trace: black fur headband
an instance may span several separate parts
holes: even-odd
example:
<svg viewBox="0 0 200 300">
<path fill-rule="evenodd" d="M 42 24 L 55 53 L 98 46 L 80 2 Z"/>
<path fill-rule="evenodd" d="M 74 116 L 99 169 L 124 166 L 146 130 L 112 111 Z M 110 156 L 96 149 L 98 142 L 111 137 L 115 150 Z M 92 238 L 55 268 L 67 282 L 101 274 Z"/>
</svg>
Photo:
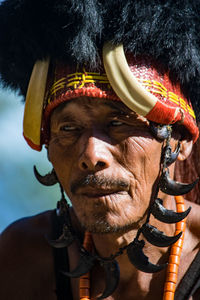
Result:
<svg viewBox="0 0 200 300">
<path fill-rule="evenodd" d="M 49 56 L 53 58 L 61 58 L 66 60 L 70 63 L 79 63 L 98 64 L 99 58 L 104 41 L 111 40 L 115 43 L 123 42 L 126 50 L 130 51 L 135 55 L 143 55 L 152 57 L 161 64 L 165 70 L 169 70 L 172 82 L 179 81 L 185 95 L 190 99 L 198 116 L 200 111 L 198 102 L 200 95 L 200 0 L 114 0 L 10 0 L 1 2 L 0 9 L 0 72 L 4 85 L 19 90 L 21 94 L 25 96 L 32 68 L 36 60 Z"/>
</svg>

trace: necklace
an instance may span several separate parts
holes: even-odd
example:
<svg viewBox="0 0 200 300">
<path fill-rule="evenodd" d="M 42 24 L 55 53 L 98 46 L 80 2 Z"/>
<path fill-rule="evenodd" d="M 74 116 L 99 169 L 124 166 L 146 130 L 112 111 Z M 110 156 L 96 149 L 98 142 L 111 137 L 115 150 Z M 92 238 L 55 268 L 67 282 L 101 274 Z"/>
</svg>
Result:
<svg viewBox="0 0 200 300">
<path fill-rule="evenodd" d="M 175 289 L 178 275 L 178 270 L 180 262 L 180 258 L 183 245 L 184 235 L 186 224 L 186 219 L 176 223 L 176 227 L 175 236 L 182 231 L 182 234 L 178 241 L 172 245 L 169 258 L 169 261 L 166 272 L 166 279 L 165 283 L 164 288 L 163 300 L 174 300 Z M 80 277 L 79 286 L 80 300 L 90 300 L 90 273 L 88 272 Z M 93 247 L 92 238 L 91 234 L 89 232 L 85 232 L 83 246 L 87 251 L 91 252 Z M 175 196 L 177 212 L 179 213 L 185 211 L 184 198 L 181 196 Z"/>
<path fill-rule="evenodd" d="M 173 300 L 175 292 L 176 284 L 178 276 L 178 270 L 180 262 L 180 258 L 182 250 L 186 225 L 186 218 L 181 221 L 177 223 L 176 224 L 176 229 L 175 234 L 177 234 L 182 231 L 182 234 L 178 241 L 172 245 L 170 252 L 169 261 L 166 272 L 166 279 L 165 283 L 164 288 L 163 300 Z M 183 212 L 185 209 L 184 198 L 181 196 L 175 196 L 177 211 L 178 212 Z"/>
<path fill-rule="evenodd" d="M 79 284 L 79 288 L 80 300 L 86 300 L 90 299 L 90 272 L 88 272 L 80 277 Z M 91 233 L 87 232 L 85 232 L 83 244 L 83 247 L 88 250 L 87 251 L 91 252 L 93 247 L 93 245 Z"/>
</svg>

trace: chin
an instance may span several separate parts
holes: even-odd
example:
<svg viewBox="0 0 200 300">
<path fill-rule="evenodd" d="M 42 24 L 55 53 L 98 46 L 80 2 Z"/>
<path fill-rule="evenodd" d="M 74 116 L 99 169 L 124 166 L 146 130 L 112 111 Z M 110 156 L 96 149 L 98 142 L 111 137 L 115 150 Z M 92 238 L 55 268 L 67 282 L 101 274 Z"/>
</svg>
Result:
<svg viewBox="0 0 200 300">
<path fill-rule="evenodd" d="M 88 231 L 94 233 L 123 233 L 128 231 L 132 229 L 138 229 L 145 216 L 146 212 L 129 197 L 125 197 L 125 199 L 120 195 L 116 201 L 116 197 L 105 197 L 93 199 L 84 198 L 78 199 L 73 198 L 72 202 L 75 213 L 82 226 Z"/>
<path fill-rule="evenodd" d="M 127 219 L 123 222 L 121 217 L 118 215 L 115 219 L 112 215 L 112 218 L 109 218 L 109 214 L 103 215 L 97 214 L 93 214 L 93 216 L 92 217 L 82 218 L 78 219 L 80 220 L 82 225 L 85 229 L 85 230 L 90 232 L 93 233 L 105 234 L 112 233 L 124 233 L 135 228 L 136 229 L 138 229 L 138 223 L 140 222 L 136 222 L 133 220 L 131 221 Z"/>
</svg>

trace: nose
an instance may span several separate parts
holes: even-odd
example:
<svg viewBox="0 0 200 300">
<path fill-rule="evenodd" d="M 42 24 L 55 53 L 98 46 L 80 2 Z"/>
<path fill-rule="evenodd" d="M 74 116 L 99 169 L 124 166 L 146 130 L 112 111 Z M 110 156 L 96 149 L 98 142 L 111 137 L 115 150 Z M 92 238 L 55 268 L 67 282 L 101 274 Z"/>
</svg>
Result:
<svg viewBox="0 0 200 300">
<path fill-rule="evenodd" d="M 107 168 L 111 165 L 113 159 L 112 154 L 109 148 L 110 145 L 105 141 L 100 138 L 94 136 L 90 136 L 84 144 L 85 144 L 84 148 L 80 155 L 78 165 L 79 163 L 79 168 L 83 171 L 98 171 Z"/>
</svg>

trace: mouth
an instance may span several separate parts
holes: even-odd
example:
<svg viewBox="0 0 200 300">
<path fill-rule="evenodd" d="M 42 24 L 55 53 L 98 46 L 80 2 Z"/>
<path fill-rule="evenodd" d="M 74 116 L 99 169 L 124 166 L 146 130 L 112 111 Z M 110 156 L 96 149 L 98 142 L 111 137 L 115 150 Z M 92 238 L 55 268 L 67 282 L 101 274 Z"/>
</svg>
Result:
<svg viewBox="0 0 200 300">
<path fill-rule="evenodd" d="M 108 196 L 121 195 L 127 194 L 127 191 L 123 190 L 112 189 L 108 189 L 88 188 L 89 189 L 84 189 L 79 191 L 77 194 L 79 194 L 81 196 L 89 198 L 104 198 Z"/>
<path fill-rule="evenodd" d="M 88 175 L 82 178 L 75 180 L 71 183 L 71 193 L 75 195 L 79 195 L 82 194 L 93 197 L 96 195 L 97 196 L 102 196 L 114 194 L 118 193 L 122 191 L 128 191 L 129 189 L 129 182 L 123 178 L 116 179 L 108 177 L 106 177 L 102 175 L 88 174 Z"/>
<path fill-rule="evenodd" d="M 93 193 L 95 194 L 91 193 L 87 193 L 81 194 L 84 196 L 88 198 L 100 198 L 104 197 L 118 194 L 118 195 L 123 193 L 121 192 L 108 192 L 106 193 Z"/>
</svg>

